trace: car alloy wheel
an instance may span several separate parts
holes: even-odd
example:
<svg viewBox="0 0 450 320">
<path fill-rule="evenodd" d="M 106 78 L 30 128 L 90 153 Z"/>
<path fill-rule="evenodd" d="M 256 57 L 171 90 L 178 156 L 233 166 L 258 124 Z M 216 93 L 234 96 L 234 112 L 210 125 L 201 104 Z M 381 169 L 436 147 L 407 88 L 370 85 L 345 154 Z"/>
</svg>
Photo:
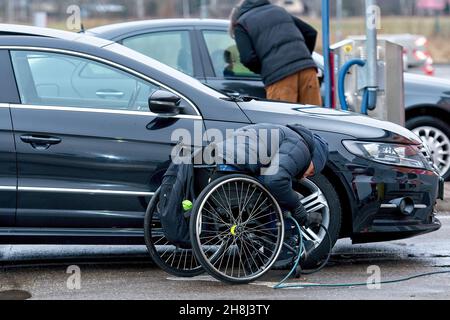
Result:
<svg viewBox="0 0 450 320">
<path fill-rule="evenodd" d="M 301 183 L 302 185 L 307 191 L 302 194 L 303 199 L 301 201 L 308 213 L 316 212 L 322 214 L 322 223 L 324 227 L 328 229 L 330 225 L 330 210 L 328 202 L 324 194 L 316 184 L 310 180 L 304 179 Z M 325 231 L 321 228 L 312 228 L 310 232 L 314 233 L 315 237 L 321 244 L 326 235 Z"/>
<path fill-rule="evenodd" d="M 429 126 L 421 126 L 414 129 L 413 128 L 413 132 L 420 137 L 423 142 L 427 145 L 430 151 L 432 159 L 435 165 L 438 169 L 441 175 L 445 175 L 449 171 L 450 167 L 450 140 L 444 132 L 437 128 Z"/>
</svg>

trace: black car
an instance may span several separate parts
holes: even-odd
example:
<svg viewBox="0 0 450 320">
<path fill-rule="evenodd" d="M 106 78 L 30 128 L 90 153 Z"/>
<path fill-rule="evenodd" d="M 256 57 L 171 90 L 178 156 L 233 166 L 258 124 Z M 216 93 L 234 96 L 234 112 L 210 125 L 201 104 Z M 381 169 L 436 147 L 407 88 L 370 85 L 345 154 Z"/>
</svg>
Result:
<svg viewBox="0 0 450 320">
<path fill-rule="evenodd" d="M 323 174 L 299 183 L 294 187 L 304 196 L 307 210 L 321 213 L 334 241 L 341 237 L 351 237 L 356 243 L 399 239 L 438 230 L 441 224 L 434 216 L 434 206 L 442 188 L 439 175 L 433 168 L 420 139 L 406 128 L 360 115 L 321 108 L 229 97 L 168 66 L 116 43 L 83 35 L 36 28 L 0 25 L 0 65 L 2 72 L 2 85 L 0 89 L 0 243 L 13 244 L 143 244 L 143 215 L 150 198 L 159 186 L 162 176 L 169 164 L 171 152 L 180 139 L 174 132 L 178 128 L 200 139 L 193 142 L 194 146 L 203 146 L 212 138 L 204 133 L 221 132 L 254 123 L 270 122 L 279 124 L 302 123 L 328 141 L 330 145 L 330 160 Z M 165 107 L 167 98 L 176 95 L 181 102 L 179 106 Z M 316 258 L 323 253 L 320 246 Z M 318 234 L 322 240 L 326 234 Z"/>
<path fill-rule="evenodd" d="M 259 76 L 246 69 L 240 62 L 235 42 L 228 34 L 228 28 L 229 22 L 225 20 L 196 20 L 177 19 L 173 20 L 157 20 L 134 22 L 109 25 L 88 30 L 86 33 L 117 42 L 167 64 L 183 72 L 195 77 L 208 85 L 227 94 L 240 94 L 261 97 L 265 97 L 264 86 Z M 422 75 L 405 73 L 405 87 L 406 127 L 418 135 L 429 146 L 433 160 L 439 171 L 444 178 L 450 178 L 450 82 L 443 79 L 435 79 Z M 314 58 L 318 66 L 323 69 L 323 57 L 315 53 Z"/>
</svg>

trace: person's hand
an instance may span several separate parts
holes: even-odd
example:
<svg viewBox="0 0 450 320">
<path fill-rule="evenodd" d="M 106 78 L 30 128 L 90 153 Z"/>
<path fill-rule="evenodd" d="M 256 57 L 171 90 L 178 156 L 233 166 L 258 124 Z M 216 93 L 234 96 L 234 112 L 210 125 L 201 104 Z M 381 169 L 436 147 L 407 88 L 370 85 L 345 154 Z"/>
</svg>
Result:
<svg viewBox="0 0 450 320">
<path fill-rule="evenodd" d="M 323 219 L 321 214 L 317 212 L 308 213 L 304 207 L 303 204 L 299 204 L 293 213 L 293 216 L 300 225 L 306 228 L 308 228 L 315 225 L 319 225 L 322 224 Z"/>
<path fill-rule="evenodd" d="M 307 213 L 307 220 L 305 226 L 307 228 L 311 227 L 312 226 L 317 226 L 322 224 L 323 220 L 322 214 L 321 214 L 317 212 Z"/>
<path fill-rule="evenodd" d="M 303 176 L 303 178 L 308 178 L 314 176 L 315 172 L 315 168 L 313 163 L 312 160 L 309 167 Z"/>
<path fill-rule="evenodd" d="M 307 223 L 308 215 L 308 214 L 305 208 L 301 202 L 297 205 L 297 206 L 292 215 L 295 220 L 301 225 L 303 226 Z"/>
</svg>

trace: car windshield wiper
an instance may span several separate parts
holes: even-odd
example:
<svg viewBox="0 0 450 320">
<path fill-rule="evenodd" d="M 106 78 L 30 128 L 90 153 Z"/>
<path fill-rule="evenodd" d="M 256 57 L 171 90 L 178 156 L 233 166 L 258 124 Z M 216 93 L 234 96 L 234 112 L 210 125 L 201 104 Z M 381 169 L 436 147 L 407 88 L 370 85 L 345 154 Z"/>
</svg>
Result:
<svg viewBox="0 0 450 320">
<path fill-rule="evenodd" d="M 255 100 L 261 101 L 266 100 L 259 97 L 252 96 L 242 95 L 236 91 L 220 90 L 217 89 L 206 83 L 202 84 L 215 91 L 221 92 L 220 93 L 225 95 L 227 97 L 221 97 L 220 99 L 227 101 L 236 102 L 247 102 Z"/>
<path fill-rule="evenodd" d="M 220 98 L 223 100 L 235 102 L 248 102 L 256 100 L 257 101 L 263 101 L 264 99 L 258 97 L 243 95 L 238 95 L 240 96 L 234 95 L 227 95 L 227 97 L 225 98 Z"/>
</svg>

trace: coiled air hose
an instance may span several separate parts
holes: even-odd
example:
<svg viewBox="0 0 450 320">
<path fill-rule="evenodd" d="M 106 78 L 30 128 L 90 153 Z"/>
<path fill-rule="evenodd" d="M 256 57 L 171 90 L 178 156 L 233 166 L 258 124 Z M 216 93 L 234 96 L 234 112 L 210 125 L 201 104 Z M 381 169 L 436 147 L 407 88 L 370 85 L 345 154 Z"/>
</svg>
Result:
<svg viewBox="0 0 450 320">
<path fill-rule="evenodd" d="M 352 67 L 356 65 L 362 67 L 364 67 L 366 63 L 365 61 L 358 59 L 354 59 L 347 62 L 343 65 L 341 71 L 339 72 L 338 87 L 338 91 L 339 99 L 341 106 L 342 111 L 348 111 L 349 109 L 345 94 L 345 80 L 346 76 L 350 69 Z M 366 88 L 364 90 L 363 99 L 361 107 L 361 113 L 367 115 L 368 113 L 369 106 L 376 105 L 376 99 L 374 103 L 373 100 L 374 98 L 370 91 Z M 373 107 L 369 108 L 373 110 Z M 376 96 L 376 91 L 375 94 Z"/>
</svg>

